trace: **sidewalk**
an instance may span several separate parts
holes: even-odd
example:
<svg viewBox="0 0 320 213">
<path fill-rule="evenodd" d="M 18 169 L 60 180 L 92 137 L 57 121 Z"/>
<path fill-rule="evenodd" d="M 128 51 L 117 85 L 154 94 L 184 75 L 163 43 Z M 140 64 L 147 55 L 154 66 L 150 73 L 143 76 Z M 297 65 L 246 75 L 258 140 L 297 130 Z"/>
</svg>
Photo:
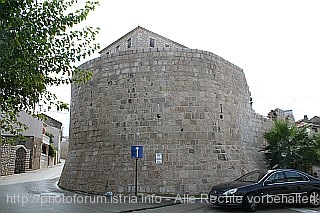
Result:
<svg viewBox="0 0 320 213">
<path fill-rule="evenodd" d="M 16 174 L 12 175 L 4 176 L 0 176 L 0 185 L 5 185 L 22 183 L 34 181 L 38 181 L 47 179 L 51 179 L 59 177 L 62 171 L 64 163 L 64 160 L 61 160 L 61 163 L 51 167 L 35 170 L 28 171 L 25 173 Z"/>
</svg>

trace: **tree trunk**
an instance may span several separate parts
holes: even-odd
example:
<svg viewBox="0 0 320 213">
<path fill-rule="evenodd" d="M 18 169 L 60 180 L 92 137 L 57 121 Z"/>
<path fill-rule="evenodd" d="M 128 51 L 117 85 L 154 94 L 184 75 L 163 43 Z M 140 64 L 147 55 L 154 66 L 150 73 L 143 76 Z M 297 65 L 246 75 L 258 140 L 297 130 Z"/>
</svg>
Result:
<svg viewBox="0 0 320 213">
<path fill-rule="evenodd" d="M 2 132 L 0 128 L 0 177 L 2 174 L 2 137 L 1 132 Z"/>
</svg>

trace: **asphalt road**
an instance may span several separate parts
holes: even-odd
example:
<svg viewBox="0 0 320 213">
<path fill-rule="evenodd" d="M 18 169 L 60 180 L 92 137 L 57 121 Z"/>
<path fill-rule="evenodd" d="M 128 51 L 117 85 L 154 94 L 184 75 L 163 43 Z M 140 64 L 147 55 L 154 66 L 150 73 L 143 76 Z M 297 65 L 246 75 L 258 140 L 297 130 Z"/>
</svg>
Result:
<svg viewBox="0 0 320 213">
<path fill-rule="evenodd" d="M 59 188 L 57 184 L 63 165 L 60 165 L 52 168 L 30 172 L 23 174 L 0 177 L 0 213 L 13 213 L 50 212 L 83 213 L 106 212 L 139 212 L 143 213 L 147 212 L 156 213 L 168 212 L 177 213 L 183 212 L 198 213 L 208 212 L 213 213 L 218 212 L 225 213 L 243 212 L 239 209 L 226 209 L 212 206 L 203 200 L 199 200 L 193 203 L 180 203 L 154 196 L 145 196 L 138 199 L 133 196 L 122 196 L 118 195 L 111 198 L 107 198 L 103 196 L 97 196 L 67 191 Z M 258 212 L 265 213 L 276 213 L 274 212 L 289 213 L 299 212 L 306 213 L 320 213 L 320 209 L 310 209 L 299 206 L 278 206 L 274 207 L 264 207 L 258 210 Z"/>
</svg>

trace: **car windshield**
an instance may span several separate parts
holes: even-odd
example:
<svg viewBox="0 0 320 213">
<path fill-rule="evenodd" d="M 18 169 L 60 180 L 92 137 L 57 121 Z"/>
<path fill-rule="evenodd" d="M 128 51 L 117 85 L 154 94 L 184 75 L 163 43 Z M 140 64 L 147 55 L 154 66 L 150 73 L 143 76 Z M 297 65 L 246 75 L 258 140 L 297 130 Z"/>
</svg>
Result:
<svg viewBox="0 0 320 213">
<path fill-rule="evenodd" d="M 236 181 L 247 182 L 252 182 L 256 183 L 258 182 L 265 176 L 266 172 L 258 171 L 252 171 L 254 172 L 250 172 L 242 176 L 237 179 L 236 180 Z"/>
</svg>

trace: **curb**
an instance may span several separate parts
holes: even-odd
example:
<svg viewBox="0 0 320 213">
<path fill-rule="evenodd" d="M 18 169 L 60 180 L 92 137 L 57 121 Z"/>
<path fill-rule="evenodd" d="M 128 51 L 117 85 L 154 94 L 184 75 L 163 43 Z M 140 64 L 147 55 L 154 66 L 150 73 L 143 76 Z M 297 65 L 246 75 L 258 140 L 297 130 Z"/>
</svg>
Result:
<svg viewBox="0 0 320 213">
<path fill-rule="evenodd" d="M 170 206 L 181 204 L 182 203 L 168 203 L 170 204 L 166 204 L 150 207 L 138 208 L 126 210 L 115 212 L 116 213 L 121 213 L 134 212 L 138 211 L 149 210 L 154 209 L 161 208 L 165 207 Z"/>
</svg>

